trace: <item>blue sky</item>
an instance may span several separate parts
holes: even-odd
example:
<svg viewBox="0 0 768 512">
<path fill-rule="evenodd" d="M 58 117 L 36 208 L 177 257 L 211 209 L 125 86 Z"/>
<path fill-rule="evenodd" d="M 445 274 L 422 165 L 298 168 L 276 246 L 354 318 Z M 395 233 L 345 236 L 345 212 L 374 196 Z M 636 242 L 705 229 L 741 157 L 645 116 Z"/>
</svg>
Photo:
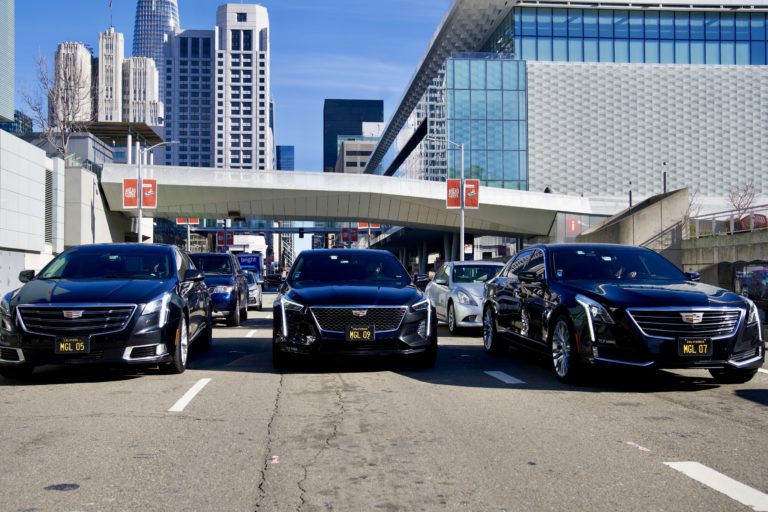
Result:
<svg viewBox="0 0 768 512">
<path fill-rule="evenodd" d="M 327 98 L 384 99 L 385 122 L 399 101 L 441 20 L 453 0 L 265 0 L 260 3 L 269 9 L 271 27 L 272 91 L 276 107 L 276 143 L 296 146 L 296 168 L 300 170 L 320 170 L 322 166 L 322 118 L 323 100 Z M 35 80 L 35 61 L 38 55 L 45 55 L 52 62 L 57 43 L 64 41 L 81 41 L 98 51 L 98 33 L 108 28 L 110 20 L 109 0 L 16 0 L 16 89 L 33 88 Z M 216 7 L 223 2 L 215 0 L 178 0 L 181 26 L 185 29 L 211 29 L 215 24 Z M 116 29 L 125 34 L 126 57 L 131 53 L 136 0 L 113 0 L 112 15 Z M 17 94 L 16 107 L 25 110 Z"/>
</svg>

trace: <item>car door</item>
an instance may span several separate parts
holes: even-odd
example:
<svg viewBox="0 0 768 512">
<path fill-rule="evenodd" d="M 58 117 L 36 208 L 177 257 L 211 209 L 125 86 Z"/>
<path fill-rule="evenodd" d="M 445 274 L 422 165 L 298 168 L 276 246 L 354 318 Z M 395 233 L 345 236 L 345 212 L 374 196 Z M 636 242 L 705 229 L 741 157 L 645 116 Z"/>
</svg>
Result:
<svg viewBox="0 0 768 512">
<path fill-rule="evenodd" d="M 238 258 L 234 255 L 230 253 L 230 257 L 234 271 L 235 280 L 240 297 L 240 302 L 243 307 L 247 307 L 248 299 L 248 285 L 247 280 L 241 267 Z"/>
<path fill-rule="evenodd" d="M 519 292 L 520 282 L 517 274 L 523 269 L 530 259 L 532 252 L 531 250 L 524 250 L 517 254 L 504 270 L 500 276 L 494 279 L 496 286 L 495 290 L 497 309 L 497 327 L 499 332 L 506 333 L 517 332 L 517 326 L 519 322 L 521 306 L 521 302 Z"/>
<path fill-rule="evenodd" d="M 446 262 L 438 271 L 429 285 L 429 290 L 428 295 L 430 299 L 435 307 L 438 318 L 442 320 L 446 319 L 447 311 L 447 304 L 450 294 L 449 281 L 449 277 L 451 273 L 452 264 Z"/>
<path fill-rule="evenodd" d="M 201 283 L 184 280 L 186 271 L 191 268 L 195 268 L 190 259 L 178 249 L 174 247 L 174 257 L 176 261 L 177 270 L 179 277 L 179 294 L 186 303 L 189 311 L 189 331 L 190 335 L 194 335 L 199 329 L 204 321 L 204 317 L 202 313 L 205 307 L 204 298 L 201 294 L 201 287 L 205 288 Z"/>
<path fill-rule="evenodd" d="M 543 249 L 537 248 L 533 252 L 529 260 L 523 270 L 526 274 L 524 279 L 520 281 L 520 288 L 521 313 L 517 325 L 519 334 L 538 343 L 543 343 L 543 320 L 547 305 L 547 290 L 545 264 L 545 253 Z"/>
</svg>

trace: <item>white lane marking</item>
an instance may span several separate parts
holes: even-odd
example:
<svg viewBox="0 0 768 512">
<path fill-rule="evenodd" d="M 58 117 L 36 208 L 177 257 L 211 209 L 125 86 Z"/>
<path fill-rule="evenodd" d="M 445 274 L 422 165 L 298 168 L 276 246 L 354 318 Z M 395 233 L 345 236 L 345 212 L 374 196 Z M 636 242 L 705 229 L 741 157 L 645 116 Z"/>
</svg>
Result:
<svg viewBox="0 0 768 512">
<path fill-rule="evenodd" d="M 650 452 L 651 450 L 640 445 L 634 442 L 630 441 L 628 441 L 627 444 L 628 445 L 638 449 L 639 450 L 643 452 Z"/>
<path fill-rule="evenodd" d="M 759 370 L 758 368 L 758 372 L 764 373 L 768 374 L 768 370 L 760 368 Z"/>
<path fill-rule="evenodd" d="M 180 398 L 167 412 L 182 412 L 185 408 L 191 401 L 212 379 L 210 377 L 201 379 Z"/>
<path fill-rule="evenodd" d="M 525 384 L 525 382 L 521 380 L 515 378 L 503 372 L 499 371 L 485 371 L 484 373 L 505 383 L 510 385 Z"/>
<path fill-rule="evenodd" d="M 254 330 L 250 330 L 245 336 L 249 338 L 254 337 L 257 332 L 257 331 L 255 328 Z"/>
<path fill-rule="evenodd" d="M 665 462 L 664 464 L 709 487 L 759 512 L 768 512 L 768 495 L 733 479 L 708 467 L 696 462 Z"/>
</svg>

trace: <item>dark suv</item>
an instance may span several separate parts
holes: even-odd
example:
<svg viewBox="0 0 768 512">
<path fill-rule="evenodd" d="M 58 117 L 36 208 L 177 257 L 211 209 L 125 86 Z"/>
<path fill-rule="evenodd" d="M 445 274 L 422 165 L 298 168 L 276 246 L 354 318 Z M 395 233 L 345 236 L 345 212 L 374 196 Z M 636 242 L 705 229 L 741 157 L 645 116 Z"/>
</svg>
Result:
<svg viewBox="0 0 768 512">
<path fill-rule="evenodd" d="M 241 268 L 238 258 L 234 254 L 228 253 L 191 253 L 190 257 L 198 268 L 205 272 L 205 283 L 208 287 L 212 299 L 214 316 L 223 316 L 229 326 L 239 326 L 241 322 L 247 320 L 248 308 L 248 283 L 244 272 Z"/>
<path fill-rule="evenodd" d="M 173 374 L 185 371 L 189 346 L 193 341 L 207 347 L 211 344 L 212 324 L 210 296 L 203 282 L 203 274 L 184 253 L 172 246 L 133 244 L 104 244 L 73 247 L 56 256 L 37 276 L 32 269 L 21 272 L 19 279 L 26 284 L 16 291 L 6 294 L 0 302 L 0 374 L 13 378 L 31 373 L 35 366 L 50 364 L 117 364 L 154 366 L 159 365 Z"/>
<path fill-rule="evenodd" d="M 483 305 L 483 335 L 486 349 L 493 353 L 501 352 L 509 342 L 540 351 L 551 357 L 553 369 L 562 381 L 571 381 L 584 369 L 592 365 L 605 365 L 646 368 L 706 368 L 718 382 L 745 382 L 752 378 L 764 361 L 764 344 L 757 307 L 751 300 L 729 291 L 697 282 L 698 274 L 684 273 L 659 254 L 645 248 L 605 244 L 535 245 L 516 254 L 497 276 L 486 284 Z"/>
</svg>

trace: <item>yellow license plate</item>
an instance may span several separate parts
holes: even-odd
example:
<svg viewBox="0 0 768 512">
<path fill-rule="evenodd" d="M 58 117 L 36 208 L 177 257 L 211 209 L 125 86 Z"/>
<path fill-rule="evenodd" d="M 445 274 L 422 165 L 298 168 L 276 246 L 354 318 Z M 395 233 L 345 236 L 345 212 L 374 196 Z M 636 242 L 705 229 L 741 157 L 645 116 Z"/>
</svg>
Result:
<svg viewBox="0 0 768 512">
<path fill-rule="evenodd" d="M 691 357 L 711 356 L 713 351 L 712 343 L 710 339 L 702 338 L 682 338 L 678 340 L 678 352 L 680 356 L 693 356 Z"/>
<path fill-rule="evenodd" d="M 55 340 L 54 351 L 57 354 L 75 354 L 90 353 L 90 339 L 79 337 L 60 337 Z"/>
<path fill-rule="evenodd" d="M 373 341 L 375 337 L 374 334 L 374 330 L 373 326 L 348 326 L 346 330 L 346 341 Z"/>
</svg>

